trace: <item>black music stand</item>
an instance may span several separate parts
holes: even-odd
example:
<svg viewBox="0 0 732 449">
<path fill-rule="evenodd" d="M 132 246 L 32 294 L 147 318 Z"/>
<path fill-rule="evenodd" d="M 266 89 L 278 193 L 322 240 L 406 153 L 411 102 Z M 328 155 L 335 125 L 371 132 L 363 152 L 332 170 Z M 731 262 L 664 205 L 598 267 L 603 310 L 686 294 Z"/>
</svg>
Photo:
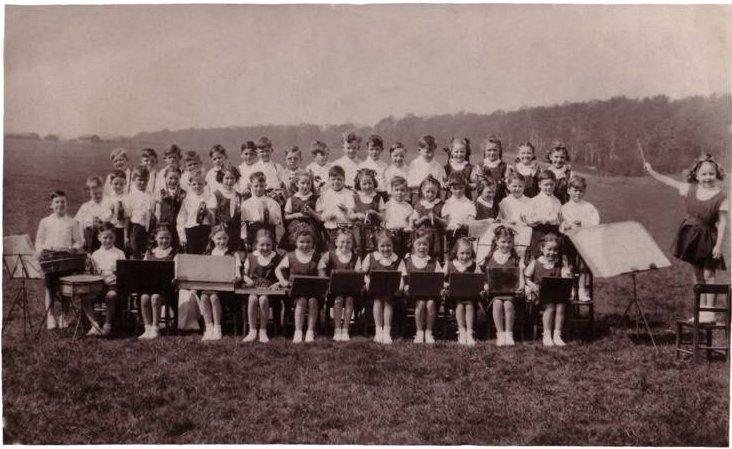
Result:
<svg viewBox="0 0 732 449">
<path fill-rule="evenodd" d="M 420 299 L 424 298 L 429 299 L 438 299 L 443 288 L 444 284 L 444 274 L 441 272 L 413 272 L 408 275 L 409 291 L 409 296 L 414 299 Z"/>
<path fill-rule="evenodd" d="M 457 301 L 476 300 L 479 298 L 485 283 L 485 276 L 481 273 L 465 273 L 455 272 L 450 274 L 449 279 L 449 296 L 450 300 Z"/>
<path fill-rule="evenodd" d="M 630 320 L 629 313 L 631 309 L 634 305 L 636 310 L 635 325 L 636 329 L 640 328 L 638 317 L 643 322 L 654 349 L 658 350 L 654 336 L 651 330 L 650 325 L 643 308 L 643 304 L 637 294 L 637 274 L 639 273 L 656 269 L 656 265 L 652 264 L 645 270 L 640 270 L 634 267 L 627 274 L 632 278 L 632 290 L 633 296 L 630 298 L 623 314 L 623 320 Z"/>
<path fill-rule="evenodd" d="M 292 278 L 292 287 L 290 295 L 292 299 L 303 297 L 307 298 L 324 296 L 327 292 L 330 284 L 330 278 L 317 276 L 294 275 Z"/>
<path fill-rule="evenodd" d="M 401 281 L 402 275 L 399 271 L 379 270 L 372 270 L 370 274 L 370 280 L 367 295 L 375 297 L 392 297 L 399 289 Z"/>
<path fill-rule="evenodd" d="M 520 282 L 520 268 L 516 267 L 497 267 L 495 268 L 488 268 L 487 279 L 488 282 L 489 296 L 515 295 Z"/>
<path fill-rule="evenodd" d="M 539 295 L 539 299 L 542 304 L 549 304 L 566 303 L 570 300 L 574 283 L 573 278 L 553 277 L 544 277 L 541 281 Z"/>
<path fill-rule="evenodd" d="M 334 270 L 331 274 L 330 281 L 329 294 L 339 296 L 356 296 L 360 295 L 364 285 L 364 279 L 365 273 L 357 271 L 347 270 Z"/>
<path fill-rule="evenodd" d="M 7 325 L 12 319 L 13 314 L 17 308 L 20 308 L 23 322 L 23 337 L 27 337 L 28 332 L 33 333 L 33 324 L 30 315 L 28 296 L 27 280 L 34 279 L 42 279 L 42 275 L 34 257 L 34 252 L 28 234 L 4 237 L 3 267 L 5 275 L 5 279 L 16 282 L 17 287 L 11 297 L 10 306 L 2 322 L 2 331 L 4 331 Z"/>
</svg>

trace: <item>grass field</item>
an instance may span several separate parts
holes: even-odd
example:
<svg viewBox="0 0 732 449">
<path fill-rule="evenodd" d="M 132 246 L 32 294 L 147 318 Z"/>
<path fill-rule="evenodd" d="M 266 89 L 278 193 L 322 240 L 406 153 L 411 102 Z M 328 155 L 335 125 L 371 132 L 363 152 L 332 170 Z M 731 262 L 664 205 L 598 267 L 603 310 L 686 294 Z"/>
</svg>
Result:
<svg viewBox="0 0 732 449">
<path fill-rule="evenodd" d="M 630 279 L 622 277 L 596 282 L 597 336 L 587 341 L 573 341 L 564 349 L 544 348 L 537 342 L 524 342 L 513 348 L 498 348 L 491 342 L 482 342 L 470 350 L 445 341 L 429 349 L 401 341 L 390 347 L 377 346 L 361 337 L 343 345 L 320 339 L 312 346 L 295 346 L 280 338 L 267 345 L 247 345 L 230 336 L 214 344 L 201 344 L 196 336 L 172 337 L 144 343 L 128 339 L 105 341 L 86 339 L 75 341 L 55 333 L 42 333 L 40 340 L 23 339 L 18 317 L 9 326 L 2 341 L 4 441 L 34 444 L 115 443 L 262 443 L 552 445 L 657 445 L 728 446 L 729 362 L 695 364 L 673 357 L 673 322 L 690 314 L 691 269 L 674 261 L 673 267 L 639 275 L 639 294 L 644 300 L 660 350 L 654 351 L 645 338 L 620 318 L 631 290 Z M 74 210 L 83 199 L 82 179 L 96 167 L 106 167 L 108 148 L 5 141 L 4 235 L 27 231 L 33 236 L 37 222 L 45 213 L 47 191 L 61 187 L 70 192 Z M 591 178 L 588 199 L 597 205 L 604 222 L 634 220 L 644 224 L 664 250 L 668 249 L 682 212 L 680 198 L 672 191 L 645 178 Z M 39 284 L 32 284 L 34 321 L 40 319 Z M 8 306 L 8 285 L 4 287 L 4 311 Z"/>
</svg>

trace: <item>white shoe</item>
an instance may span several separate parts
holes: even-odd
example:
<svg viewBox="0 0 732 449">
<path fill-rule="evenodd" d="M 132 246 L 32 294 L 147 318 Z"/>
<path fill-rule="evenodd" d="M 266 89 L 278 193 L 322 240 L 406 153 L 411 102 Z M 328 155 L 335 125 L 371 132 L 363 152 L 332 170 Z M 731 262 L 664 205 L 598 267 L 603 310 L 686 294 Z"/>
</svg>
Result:
<svg viewBox="0 0 732 449">
<path fill-rule="evenodd" d="M 145 326 L 144 332 L 136 338 L 139 340 L 144 340 L 149 338 L 150 331 L 150 327 L 149 326 Z"/>
<path fill-rule="evenodd" d="M 543 339 L 542 342 L 544 346 L 554 346 L 554 342 L 553 342 L 551 334 L 547 332 L 546 331 L 543 335 Z"/>
<path fill-rule="evenodd" d="M 384 332 L 382 328 L 378 327 L 375 327 L 375 335 L 373 341 L 377 343 L 383 343 L 383 336 Z"/>
<path fill-rule="evenodd" d="M 582 302 L 591 302 L 592 300 L 587 291 L 583 289 L 580 289 L 578 293 L 579 301 Z"/>
<path fill-rule="evenodd" d="M 101 330 L 97 325 L 93 323 L 86 335 L 89 336 L 97 336 L 101 335 Z"/>
<path fill-rule="evenodd" d="M 259 342 L 262 343 L 267 343 L 269 342 L 269 338 L 268 338 L 266 329 L 260 329 L 259 332 Z"/>
<path fill-rule="evenodd" d="M 465 330 L 459 328 L 458 331 L 458 337 L 457 341 L 459 345 L 465 345 L 466 343 L 466 337 Z"/>
<path fill-rule="evenodd" d="M 159 337 L 159 327 L 157 326 L 153 326 L 150 328 L 150 332 L 148 338 L 149 339 L 154 339 Z"/>
<path fill-rule="evenodd" d="M 303 333 L 301 330 L 297 330 L 294 332 L 293 339 L 293 343 L 302 343 L 303 341 Z"/>
<path fill-rule="evenodd" d="M 247 343 L 256 341 L 257 337 L 257 331 L 253 329 L 248 332 L 248 334 L 243 338 L 242 342 L 243 342 Z"/>
<path fill-rule="evenodd" d="M 390 332 L 390 328 L 388 331 L 384 330 L 381 336 L 381 343 L 389 345 L 393 343 L 392 336 L 391 338 Z"/>
<path fill-rule="evenodd" d="M 221 340 L 222 338 L 222 330 L 220 325 L 214 325 L 213 329 L 211 332 L 209 340 Z"/>
<path fill-rule="evenodd" d="M 513 332 L 505 332 L 504 335 L 504 345 L 507 346 L 514 346 L 515 342 L 513 336 Z"/>
<path fill-rule="evenodd" d="M 58 327 L 58 328 L 63 329 L 68 328 L 68 324 L 64 314 L 62 314 L 64 313 L 60 314 L 57 321 Z"/>
<path fill-rule="evenodd" d="M 48 330 L 55 329 L 58 327 L 57 322 L 55 318 L 50 312 L 47 316 L 46 324 Z"/>
<path fill-rule="evenodd" d="M 333 337 L 333 341 L 342 341 L 342 332 L 341 328 L 335 328 L 334 331 Z"/>
<path fill-rule="evenodd" d="M 102 328 L 100 334 L 98 335 L 103 336 L 107 336 L 111 335 L 112 329 L 111 325 L 105 324 Z"/>
<path fill-rule="evenodd" d="M 212 328 L 213 330 L 212 326 L 208 326 L 208 324 L 205 328 L 201 341 L 207 341 L 211 340 Z"/>
<path fill-rule="evenodd" d="M 340 337 L 340 341 L 346 342 L 350 341 L 350 338 L 349 331 L 345 329 L 342 329 L 341 332 Z"/>
<path fill-rule="evenodd" d="M 414 343 L 424 343 L 425 341 L 425 332 L 420 330 L 418 330 L 415 335 L 414 339 Z"/>
<path fill-rule="evenodd" d="M 314 332 L 315 331 L 309 330 L 308 330 L 305 335 L 305 340 L 304 338 L 305 343 L 310 343 L 314 342 L 315 337 Z"/>
<path fill-rule="evenodd" d="M 431 330 L 426 330 L 425 332 L 424 339 L 425 343 L 429 344 L 433 344 L 435 343 L 435 339 L 434 338 Z"/>
<path fill-rule="evenodd" d="M 505 332 L 498 332 L 497 330 L 496 346 L 504 346 L 505 344 Z"/>
<path fill-rule="evenodd" d="M 467 332 L 466 330 L 465 337 L 465 344 L 470 347 L 472 347 L 476 346 L 476 340 L 475 340 L 472 332 Z"/>
<path fill-rule="evenodd" d="M 553 342 L 554 346 L 566 346 L 566 344 L 562 339 L 560 333 L 560 332 L 555 331 L 554 334 L 553 338 Z"/>
</svg>

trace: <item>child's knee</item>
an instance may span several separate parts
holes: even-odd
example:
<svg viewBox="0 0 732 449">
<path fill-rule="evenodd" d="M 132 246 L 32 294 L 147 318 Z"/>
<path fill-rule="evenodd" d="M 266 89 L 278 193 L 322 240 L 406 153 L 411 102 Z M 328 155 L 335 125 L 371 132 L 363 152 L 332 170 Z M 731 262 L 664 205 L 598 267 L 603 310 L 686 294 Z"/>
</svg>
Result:
<svg viewBox="0 0 732 449">
<path fill-rule="evenodd" d="M 344 301 L 343 297 L 339 296 L 334 299 L 334 306 L 337 307 L 343 307 Z"/>
<path fill-rule="evenodd" d="M 157 294 L 153 294 L 151 297 L 152 305 L 156 307 L 162 304 L 162 299 L 161 295 Z"/>
<path fill-rule="evenodd" d="M 269 300 L 267 296 L 263 295 L 261 297 L 260 295 L 258 302 L 260 307 L 264 309 L 267 308 L 269 308 Z"/>
</svg>

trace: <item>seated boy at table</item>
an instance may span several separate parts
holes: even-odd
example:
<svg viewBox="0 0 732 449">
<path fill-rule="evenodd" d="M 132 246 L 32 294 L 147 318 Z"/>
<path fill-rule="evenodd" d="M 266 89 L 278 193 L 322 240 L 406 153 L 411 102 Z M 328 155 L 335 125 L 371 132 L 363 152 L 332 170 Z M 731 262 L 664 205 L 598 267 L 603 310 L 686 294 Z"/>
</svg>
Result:
<svg viewBox="0 0 732 449">
<path fill-rule="evenodd" d="M 125 252 L 114 246 L 115 240 L 115 233 L 114 226 L 109 223 L 104 223 L 99 232 L 99 239 L 102 246 L 91 254 L 91 258 L 94 269 L 94 273 L 102 275 L 105 286 L 105 294 L 104 299 L 106 306 L 105 322 L 101 329 L 94 315 L 93 303 L 97 298 L 93 296 L 85 298 L 82 302 L 82 306 L 85 313 L 91 324 L 91 328 L 87 334 L 89 336 L 107 336 L 111 333 L 112 327 L 112 322 L 115 313 L 117 296 L 116 287 L 116 266 L 117 260 L 125 260 Z"/>
</svg>

